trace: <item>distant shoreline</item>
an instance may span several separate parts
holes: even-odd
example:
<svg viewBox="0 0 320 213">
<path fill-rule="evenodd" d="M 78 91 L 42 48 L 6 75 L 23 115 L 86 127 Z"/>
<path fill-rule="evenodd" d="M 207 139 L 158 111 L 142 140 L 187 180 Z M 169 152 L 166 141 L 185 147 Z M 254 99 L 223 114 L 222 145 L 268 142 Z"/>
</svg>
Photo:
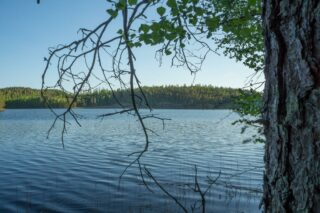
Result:
<svg viewBox="0 0 320 213">
<path fill-rule="evenodd" d="M 140 109 L 146 108 L 147 110 L 149 105 L 154 109 L 197 109 L 201 110 L 210 109 L 233 109 L 237 108 L 237 100 L 241 93 L 238 89 L 195 85 L 197 86 L 165 86 L 143 87 L 143 93 L 139 90 L 135 90 L 135 95 L 137 103 Z M 47 108 L 47 102 L 51 108 L 67 108 L 74 95 L 58 90 L 47 90 L 45 94 L 46 103 L 41 95 L 41 91 L 36 89 L 22 87 L 0 88 L 0 108 L 11 109 L 43 109 Z M 74 108 L 85 109 L 116 109 L 131 108 L 131 92 L 126 89 L 119 89 L 114 91 L 104 90 L 94 90 L 90 92 L 79 94 L 74 102 L 72 102 Z"/>
</svg>

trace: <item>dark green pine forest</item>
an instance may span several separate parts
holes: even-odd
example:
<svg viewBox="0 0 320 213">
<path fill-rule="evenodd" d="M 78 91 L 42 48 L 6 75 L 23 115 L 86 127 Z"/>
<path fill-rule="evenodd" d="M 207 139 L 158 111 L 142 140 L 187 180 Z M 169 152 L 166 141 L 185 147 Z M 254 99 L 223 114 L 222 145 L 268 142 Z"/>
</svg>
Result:
<svg viewBox="0 0 320 213">
<path fill-rule="evenodd" d="M 237 106 L 237 101 L 243 94 L 243 90 L 237 89 L 197 85 L 195 86 L 161 86 L 143 87 L 143 90 L 152 108 L 168 108 L 201 109 L 235 109 Z M 33 108 L 43 108 L 47 106 L 43 100 L 40 90 L 20 87 L 13 87 L 0 89 L 0 109 Z M 124 90 L 118 89 L 113 92 L 109 90 L 95 90 L 91 92 L 81 93 L 78 97 L 74 107 L 99 107 L 114 108 L 119 107 L 118 101 L 124 106 L 130 106 L 130 94 L 129 90 Z M 57 90 L 48 90 L 44 93 L 50 106 L 56 108 L 68 107 L 68 99 L 70 100 L 73 96 L 70 94 Z M 146 103 L 141 103 L 142 107 L 146 107 Z M 139 96 L 139 92 L 137 89 L 137 93 Z"/>
</svg>

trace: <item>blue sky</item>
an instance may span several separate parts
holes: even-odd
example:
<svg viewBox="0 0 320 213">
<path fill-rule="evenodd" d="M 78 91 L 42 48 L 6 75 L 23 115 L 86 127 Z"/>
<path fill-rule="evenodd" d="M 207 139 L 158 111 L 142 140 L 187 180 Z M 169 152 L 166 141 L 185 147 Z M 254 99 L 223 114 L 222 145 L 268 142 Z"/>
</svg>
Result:
<svg viewBox="0 0 320 213">
<path fill-rule="evenodd" d="M 77 38 L 77 30 L 82 27 L 89 28 L 93 28 L 107 17 L 106 10 L 108 6 L 105 0 L 42 0 L 41 4 L 37 5 L 35 0 L 0 0 L 0 44 L 1 48 L 0 55 L 0 87 L 19 86 L 24 86 L 36 88 L 40 88 L 41 84 L 41 75 L 45 65 L 43 58 L 48 55 L 48 48 L 61 43 L 67 43 Z M 242 87 L 252 71 L 231 59 L 221 56 L 211 54 L 204 64 L 202 71 L 198 73 L 194 83 L 218 86 L 237 87 Z M 161 68 L 155 59 L 153 50 L 149 48 L 141 49 L 137 55 L 137 71 L 143 85 L 166 85 L 170 84 L 179 85 L 185 84 L 190 85 L 194 78 L 188 71 L 174 68 L 165 63 Z"/>
</svg>

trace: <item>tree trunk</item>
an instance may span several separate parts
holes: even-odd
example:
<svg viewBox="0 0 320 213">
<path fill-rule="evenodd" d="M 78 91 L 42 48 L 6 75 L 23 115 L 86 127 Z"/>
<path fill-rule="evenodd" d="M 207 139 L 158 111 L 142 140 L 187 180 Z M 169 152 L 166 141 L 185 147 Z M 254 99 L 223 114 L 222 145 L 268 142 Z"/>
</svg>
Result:
<svg viewBox="0 0 320 213">
<path fill-rule="evenodd" d="M 265 42 L 265 72 L 266 82 L 264 94 L 265 107 L 263 114 L 265 121 L 265 133 L 266 137 L 265 152 L 265 166 L 263 203 L 265 212 L 320 212 L 320 0 L 264 0 L 263 19 Z"/>
</svg>

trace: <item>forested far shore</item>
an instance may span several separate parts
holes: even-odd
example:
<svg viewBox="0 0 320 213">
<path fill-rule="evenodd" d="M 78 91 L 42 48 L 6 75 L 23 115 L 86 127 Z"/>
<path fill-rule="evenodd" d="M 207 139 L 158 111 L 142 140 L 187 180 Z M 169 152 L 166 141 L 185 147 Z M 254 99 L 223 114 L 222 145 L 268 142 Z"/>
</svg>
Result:
<svg viewBox="0 0 320 213">
<path fill-rule="evenodd" d="M 143 91 L 147 98 L 149 104 L 152 108 L 195 109 L 233 109 L 237 107 L 236 99 L 244 92 L 239 89 L 228 88 L 208 86 L 198 86 L 162 86 L 142 87 Z M 0 110 L 5 108 L 9 109 L 26 108 L 46 108 L 47 106 L 41 96 L 41 91 L 37 89 L 26 88 L 22 87 L 12 87 L 0 89 Z M 73 107 L 93 108 L 96 107 L 115 108 L 120 107 L 119 102 L 124 106 L 130 106 L 131 99 L 129 90 L 118 89 L 114 91 L 106 90 L 95 90 L 91 92 L 81 93 L 78 97 Z M 54 108 L 63 108 L 68 106 L 70 101 L 74 96 L 70 93 L 65 93 L 59 90 L 46 90 L 45 95 L 50 106 Z M 137 98 L 142 95 L 140 91 L 136 89 Z M 147 103 L 141 103 L 140 107 L 147 107 Z"/>
</svg>

